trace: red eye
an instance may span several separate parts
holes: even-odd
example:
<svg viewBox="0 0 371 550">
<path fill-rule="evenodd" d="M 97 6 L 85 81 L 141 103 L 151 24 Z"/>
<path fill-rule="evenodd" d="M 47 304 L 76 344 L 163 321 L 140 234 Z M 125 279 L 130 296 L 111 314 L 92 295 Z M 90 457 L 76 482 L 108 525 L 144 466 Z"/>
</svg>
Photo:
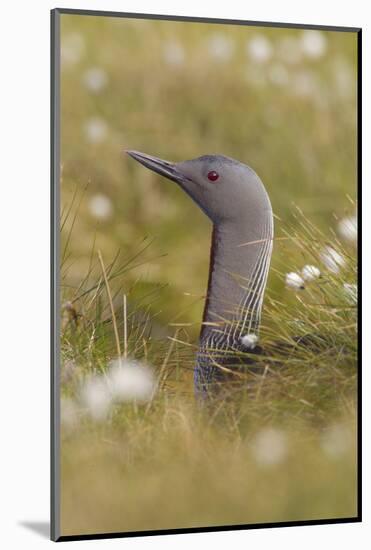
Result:
<svg viewBox="0 0 371 550">
<path fill-rule="evenodd" d="M 215 181 L 219 178 L 219 174 L 215 171 L 210 171 L 207 175 L 207 176 L 209 180 L 214 182 Z"/>
</svg>

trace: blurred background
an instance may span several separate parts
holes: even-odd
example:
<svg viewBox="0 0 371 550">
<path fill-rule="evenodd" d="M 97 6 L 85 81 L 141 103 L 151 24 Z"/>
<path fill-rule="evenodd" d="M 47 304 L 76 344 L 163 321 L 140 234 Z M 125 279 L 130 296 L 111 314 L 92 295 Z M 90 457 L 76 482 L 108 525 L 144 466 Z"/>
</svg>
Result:
<svg viewBox="0 0 371 550">
<path fill-rule="evenodd" d="M 276 217 L 276 236 L 280 236 L 284 228 L 295 226 L 294 205 L 298 205 L 309 219 L 326 233 L 335 232 L 340 218 L 353 215 L 356 188 L 356 33 L 274 28 L 68 15 L 61 17 L 61 156 L 62 168 L 61 201 L 62 219 L 66 218 L 62 233 L 62 249 L 69 250 L 63 259 L 63 297 L 70 300 L 89 269 L 91 258 L 100 249 L 107 265 L 119 251 L 121 263 L 135 256 L 142 247 L 146 250 L 120 280 L 132 304 L 146 294 L 154 296 L 159 335 L 170 322 L 200 323 L 208 270 L 210 223 L 185 194 L 174 184 L 146 170 L 124 154 L 124 149 L 134 149 L 177 162 L 206 154 L 220 153 L 248 163 L 261 177 L 269 193 Z M 276 241 L 268 287 L 283 292 L 284 282 L 275 271 L 286 258 L 283 244 Z"/>
<path fill-rule="evenodd" d="M 356 190 L 356 33 L 68 15 L 61 15 L 61 266 L 62 318 L 61 359 L 61 517 L 63 534 L 73 534 L 299 520 L 354 517 L 357 505 L 356 420 L 357 357 L 355 259 L 357 236 L 355 212 Z M 124 149 L 134 149 L 176 162 L 218 152 L 249 164 L 258 173 L 268 190 L 276 218 L 274 251 L 263 312 L 262 342 L 320 331 L 322 345 L 269 355 L 261 375 L 252 374 L 237 395 L 212 409 L 194 406 L 192 372 L 207 280 L 211 223 L 177 185 L 152 173 L 124 154 Z M 129 376 L 145 376 L 135 391 L 156 390 L 147 404 L 138 401 Z M 304 264 L 314 263 L 315 279 L 300 291 Z M 123 353 L 120 370 L 111 365 Z M 104 284 L 104 265 L 110 281 Z M 108 297 L 110 288 L 113 296 L 112 309 Z"/>
</svg>

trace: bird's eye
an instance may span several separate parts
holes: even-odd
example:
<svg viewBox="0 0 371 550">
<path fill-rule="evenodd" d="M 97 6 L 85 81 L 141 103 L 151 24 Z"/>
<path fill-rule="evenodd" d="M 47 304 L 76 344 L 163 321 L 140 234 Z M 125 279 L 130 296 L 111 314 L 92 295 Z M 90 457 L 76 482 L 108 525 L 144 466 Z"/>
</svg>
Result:
<svg viewBox="0 0 371 550">
<path fill-rule="evenodd" d="M 215 171 L 212 171 L 208 172 L 207 176 L 210 181 L 214 182 L 219 178 L 219 174 Z"/>
</svg>

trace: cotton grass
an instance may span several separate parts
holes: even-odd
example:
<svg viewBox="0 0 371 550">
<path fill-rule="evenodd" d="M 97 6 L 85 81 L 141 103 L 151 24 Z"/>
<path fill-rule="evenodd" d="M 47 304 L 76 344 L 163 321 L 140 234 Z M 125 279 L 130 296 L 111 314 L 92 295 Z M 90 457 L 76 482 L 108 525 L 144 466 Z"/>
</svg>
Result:
<svg viewBox="0 0 371 550">
<path fill-rule="evenodd" d="M 286 287 L 295 290 L 303 290 L 305 287 L 304 280 L 298 273 L 294 272 L 290 272 L 286 274 L 285 281 Z"/>
<path fill-rule="evenodd" d="M 318 59 L 322 57 L 326 53 L 327 49 L 327 41 L 325 33 L 323 31 L 313 30 L 303 30 L 301 37 L 301 47 L 303 52 L 306 57 L 313 59 Z"/>
<path fill-rule="evenodd" d="M 147 402 L 152 396 L 155 386 L 155 381 L 152 370 L 148 366 L 132 360 L 119 359 L 111 362 L 108 377 L 108 382 L 114 399 L 118 402 L 126 402 L 135 401 L 143 403 Z"/>
<path fill-rule="evenodd" d="M 89 199 L 88 206 L 91 215 L 98 219 L 103 220 L 108 220 L 112 216 L 113 212 L 113 206 L 111 200 L 107 196 L 102 194 L 103 193 L 99 193 L 94 195 Z"/>
<path fill-rule="evenodd" d="M 351 217 L 346 217 L 340 220 L 337 226 L 337 230 L 340 237 L 349 242 L 353 244 L 357 242 L 357 219 L 356 215 Z"/>
<path fill-rule="evenodd" d="M 246 45 L 246 52 L 251 61 L 258 63 L 265 63 L 270 60 L 272 56 L 273 50 L 270 40 L 263 35 L 256 35 L 249 40 Z"/>
<path fill-rule="evenodd" d="M 288 439 L 286 434 L 283 430 L 271 427 L 266 427 L 256 434 L 251 444 L 251 451 L 256 462 L 263 467 L 271 467 L 276 466 L 285 461 L 288 453 Z"/>
<path fill-rule="evenodd" d="M 313 265 L 305 265 L 302 270 L 301 272 L 302 276 L 305 281 L 312 281 L 320 277 L 321 275 L 319 268 Z"/>
<path fill-rule="evenodd" d="M 103 142 L 106 138 L 108 134 L 108 127 L 107 123 L 103 118 L 97 117 L 92 117 L 85 122 L 83 128 L 85 136 L 87 141 L 93 144 L 99 144 Z"/>
<path fill-rule="evenodd" d="M 321 252 L 320 257 L 323 263 L 329 271 L 335 274 L 339 273 L 340 269 L 345 266 L 345 259 L 343 255 L 331 246 L 325 246 Z"/>
<path fill-rule="evenodd" d="M 247 334 L 243 336 L 242 335 L 241 342 L 246 348 L 253 350 L 256 346 L 258 341 L 258 336 L 255 334 Z"/>
<path fill-rule="evenodd" d="M 116 404 L 133 403 L 143 404 L 147 402 L 153 397 L 156 387 L 155 378 L 150 367 L 138 361 L 129 360 L 126 358 L 119 358 L 110 362 L 106 371 L 104 374 L 97 374 L 88 376 L 82 383 L 80 389 L 79 400 L 86 414 L 93 420 L 99 422 L 107 421 Z"/>
<path fill-rule="evenodd" d="M 86 413 L 95 421 L 104 421 L 108 416 L 112 400 L 112 396 L 106 381 L 103 377 L 99 375 L 91 376 L 84 381 L 80 393 L 80 397 L 81 403 L 84 408 Z"/>
<path fill-rule="evenodd" d="M 215 34 L 210 37 L 208 44 L 208 51 L 210 56 L 216 60 L 222 62 L 226 62 L 230 60 L 234 52 L 234 45 L 232 41 L 228 38 L 222 34 Z"/>
<path fill-rule="evenodd" d="M 99 67 L 92 67 L 84 72 L 83 77 L 83 82 L 86 88 L 91 92 L 97 94 L 104 90 L 108 83 L 108 78 L 107 74 L 105 70 Z"/>
</svg>

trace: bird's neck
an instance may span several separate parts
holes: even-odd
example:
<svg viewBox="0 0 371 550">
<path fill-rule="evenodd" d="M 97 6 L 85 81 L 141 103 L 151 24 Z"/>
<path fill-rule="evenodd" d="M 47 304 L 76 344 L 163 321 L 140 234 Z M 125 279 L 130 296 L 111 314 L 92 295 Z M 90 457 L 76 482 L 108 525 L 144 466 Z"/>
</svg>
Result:
<svg viewBox="0 0 371 550">
<path fill-rule="evenodd" d="M 259 327 L 263 299 L 269 268 L 272 249 L 273 231 L 273 216 L 269 203 L 267 207 L 259 212 L 253 213 L 244 220 L 238 223 L 234 221 L 221 223 L 213 226 L 208 287 L 200 339 L 201 347 L 221 348 L 232 347 L 240 342 L 243 336 L 249 334 L 257 334 Z"/>
</svg>

